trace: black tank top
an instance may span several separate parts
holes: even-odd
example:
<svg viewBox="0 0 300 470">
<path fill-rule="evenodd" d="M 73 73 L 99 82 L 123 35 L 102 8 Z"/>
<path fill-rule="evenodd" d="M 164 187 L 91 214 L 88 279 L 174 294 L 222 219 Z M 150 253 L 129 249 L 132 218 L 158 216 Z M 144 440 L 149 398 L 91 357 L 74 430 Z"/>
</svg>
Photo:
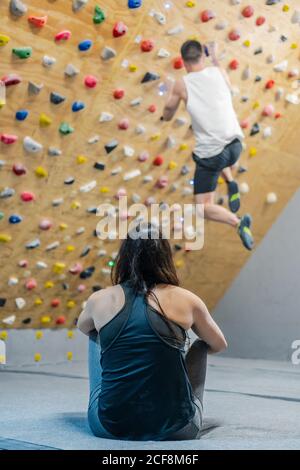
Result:
<svg viewBox="0 0 300 470">
<path fill-rule="evenodd" d="M 192 389 L 188 378 L 183 354 L 186 338 L 186 331 L 175 323 L 171 321 L 171 327 L 161 314 L 148 304 L 144 295 L 135 294 L 129 283 L 124 283 L 122 287 L 125 294 L 125 304 L 119 313 L 100 330 L 102 381 L 101 391 L 99 397 L 99 419 L 103 426 L 115 437 L 128 440 L 163 440 L 189 423 L 195 413 L 196 407 L 193 401 Z"/>
</svg>

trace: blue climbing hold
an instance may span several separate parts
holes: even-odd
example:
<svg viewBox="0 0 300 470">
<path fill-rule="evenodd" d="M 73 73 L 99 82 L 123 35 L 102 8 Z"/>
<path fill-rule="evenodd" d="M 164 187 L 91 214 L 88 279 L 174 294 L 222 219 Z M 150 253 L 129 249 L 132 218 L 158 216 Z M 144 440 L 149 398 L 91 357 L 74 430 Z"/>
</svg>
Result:
<svg viewBox="0 0 300 470">
<path fill-rule="evenodd" d="M 18 121 L 24 121 L 27 117 L 29 113 L 27 110 L 23 109 L 22 109 L 18 111 L 17 110 L 15 117 Z"/>
<path fill-rule="evenodd" d="M 142 6 L 142 0 L 128 0 L 128 7 L 132 9 L 138 8 Z"/>
<path fill-rule="evenodd" d="M 79 43 L 78 48 L 81 51 L 86 51 L 90 49 L 92 45 L 92 41 L 88 39 L 86 40 L 84 40 Z"/>
<path fill-rule="evenodd" d="M 85 104 L 83 102 L 79 101 L 75 101 L 72 105 L 72 110 L 73 112 L 77 112 L 85 108 Z"/>
<path fill-rule="evenodd" d="M 16 214 L 12 214 L 9 218 L 9 223 L 13 224 L 17 224 L 21 222 L 22 221 L 22 217 Z"/>
</svg>

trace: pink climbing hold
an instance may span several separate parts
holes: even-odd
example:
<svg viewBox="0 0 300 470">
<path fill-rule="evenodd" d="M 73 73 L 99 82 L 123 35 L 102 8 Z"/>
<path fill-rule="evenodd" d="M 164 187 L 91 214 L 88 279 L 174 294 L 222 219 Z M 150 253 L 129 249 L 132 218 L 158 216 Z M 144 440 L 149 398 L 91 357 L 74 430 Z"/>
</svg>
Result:
<svg viewBox="0 0 300 470">
<path fill-rule="evenodd" d="M 143 153 L 142 151 L 138 157 L 138 161 L 143 162 L 148 160 L 149 158 L 149 153 L 147 151 L 143 151 Z"/>
<path fill-rule="evenodd" d="M 235 59 L 233 60 L 229 63 L 229 68 L 232 70 L 237 70 L 239 68 L 239 64 L 238 60 Z"/>
<path fill-rule="evenodd" d="M 157 110 L 157 108 L 155 104 L 151 104 L 148 108 L 148 111 L 151 113 L 155 113 Z"/>
<path fill-rule="evenodd" d="M 125 91 L 122 89 L 116 89 L 113 93 L 114 98 L 119 100 L 123 98 L 125 94 Z"/>
<path fill-rule="evenodd" d="M 207 9 L 202 12 L 200 16 L 202 22 L 206 23 L 207 22 L 215 18 L 216 16 L 216 14 L 211 10 Z"/>
<path fill-rule="evenodd" d="M 119 198 L 123 197 L 127 195 L 127 192 L 125 188 L 120 188 L 117 192 L 115 196 L 116 199 L 121 199 Z"/>
<path fill-rule="evenodd" d="M 160 188 L 165 188 L 168 184 L 168 177 L 166 176 L 161 176 L 158 180 L 156 184 L 157 187 Z"/>
<path fill-rule="evenodd" d="M 39 226 L 40 229 L 45 231 L 50 229 L 52 226 L 53 225 L 51 221 L 47 219 L 44 219 L 40 221 Z"/>
<path fill-rule="evenodd" d="M 24 175 L 28 172 L 27 171 L 24 165 L 19 163 L 19 164 L 17 163 L 13 165 L 12 170 L 15 174 L 15 175 L 19 176 Z"/>
<path fill-rule="evenodd" d="M 259 16 L 256 20 L 256 25 L 259 26 L 263 25 L 265 23 L 266 19 L 264 16 Z"/>
<path fill-rule="evenodd" d="M 141 43 L 141 48 L 142 52 L 151 52 L 153 50 L 154 46 L 155 45 L 153 40 L 149 39 L 147 40 L 143 40 Z"/>
<path fill-rule="evenodd" d="M 85 291 L 86 289 L 86 285 L 82 284 L 81 284 L 79 285 L 78 285 L 77 290 L 79 293 L 80 291 L 80 293 Z"/>
<path fill-rule="evenodd" d="M 270 105 L 267 105 L 263 108 L 262 113 L 263 116 L 268 117 L 272 116 L 274 113 L 275 112 L 274 107 L 272 104 L 268 104 Z"/>
<path fill-rule="evenodd" d="M 53 300 L 52 298 L 51 305 L 51 306 L 55 308 L 59 306 L 61 302 L 60 299 L 56 298 L 54 298 Z"/>
<path fill-rule="evenodd" d="M 121 130 L 127 130 L 129 127 L 129 120 L 126 118 L 124 118 L 119 121 L 118 128 Z"/>
<path fill-rule="evenodd" d="M 94 88 L 96 87 L 98 83 L 98 79 L 95 76 L 91 75 L 87 75 L 84 80 L 84 83 L 86 87 L 90 88 Z"/>
<path fill-rule="evenodd" d="M 69 30 L 65 30 L 60 32 L 55 35 L 55 41 L 69 40 L 71 37 L 71 32 Z"/>
<path fill-rule="evenodd" d="M 240 39 L 241 38 L 241 34 L 240 30 L 236 29 L 234 29 L 229 32 L 228 37 L 231 41 L 236 41 Z"/>
<path fill-rule="evenodd" d="M 162 156 L 160 155 L 158 155 L 158 157 L 157 155 L 153 161 L 153 164 L 156 166 L 161 166 L 163 164 L 164 160 Z"/>
<path fill-rule="evenodd" d="M 35 279 L 32 278 L 32 279 L 27 280 L 25 283 L 25 285 L 26 289 L 31 290 L 37 287 L 37 283 Z"/>
<path fill-rule="evenodd" d="M 242 11 L 242 15 L 246 18 L 249 18 L 253 16 L 254 12 L 254 8 L 250 5 L 246 6 Z"/>
<path fill-rule="evenodd" d="M 74 265 L 69 268 L 69 272 L 74 275 L 79 274 L 83 269 L 83 267 L 81 263 L 75 263 Z"/>
<path fill-rule="evenodd" d="M 114 25 L 113 32 L 113 36 L 116 38 L 120 37 L 125 35 L 128 30 L 128 28 L 123 22 L 119 21 Z"/>
<path fill-rule="evenodd" d="M 16 74 L 10 74 L 1 78 L 0 81 L 4 82 L 5 86 L 10 86 L 20 84 L 22 80 L 20 76 Z"/>
<path fill-rule="evenodd" d="M 174 61 L 173 65 L 174 69 L 177 69 L 178 70 L 183 68 L 184 66 L 184 62 L 182 58 L 183 57 L 177 57 Z"/>
<path fill-rule="evenodd" d="M 240 125 L 242 129 L 246 129 L 248 128 L 250 124 L 248 119 L 243 119 L 240 123 Z"/>
<path fill-rule="evenodd" d="M 27 191 L 23 191 L 21 194 L 21 200 L 25 202 L 35 201 L 35 197 L 34 193 Z"/>
<path fill-rule="evenodd" d="M 28 22 L 39 28 L 42 28 L 47 23 L 48 17 L 49 16 L 45 16 L 41 17 L 31 15 L 31 16 L 28 17 Z"/>
<path fill-rule="evenodd" d="M 28 260 L 24 259 L 22 260 L 20 260 L 18 264 L 18 266 L 23 268 L 27 268 L 29 264 Z"/>
<path fill-rule="evenodd" d="M 1 134 L 0 137 L 1 142 L 8 145 L 15 143 L 18 139 L 19 138 L 15 135 L 5 134 Z"/>
<path fill-rule="evenodd" d="M 265 86 L 266 89 L 272 89 L 275 85 L 275 81 L 271 79 L 269 80 L 268 80 Z"/>
</svg>

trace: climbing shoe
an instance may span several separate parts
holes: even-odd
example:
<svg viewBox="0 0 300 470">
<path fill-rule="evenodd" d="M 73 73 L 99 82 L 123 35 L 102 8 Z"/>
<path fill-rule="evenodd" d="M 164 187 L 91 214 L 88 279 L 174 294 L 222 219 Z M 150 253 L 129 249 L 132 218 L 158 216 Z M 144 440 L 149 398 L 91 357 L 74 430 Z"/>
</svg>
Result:
<svg viewBox="0 0 300 470">
<path fill-rule="evenodd" d="M 247 214 L 242 217 L 238 226 L 238 232 L 243 244 L 247 250 L 252 250 L 254 246 L 254 241 L 253 236 L 250 229 L 252 223 L 252 219 L 250 215 L 248 214 Z"/>
<path fill-rule="evenodd" d="M 240 206 L 240 196 L 238 184 L 234 181 L 228 183 L 228 201 L 231 212 L 235 213 L 239 210 Z"/>
</svg>

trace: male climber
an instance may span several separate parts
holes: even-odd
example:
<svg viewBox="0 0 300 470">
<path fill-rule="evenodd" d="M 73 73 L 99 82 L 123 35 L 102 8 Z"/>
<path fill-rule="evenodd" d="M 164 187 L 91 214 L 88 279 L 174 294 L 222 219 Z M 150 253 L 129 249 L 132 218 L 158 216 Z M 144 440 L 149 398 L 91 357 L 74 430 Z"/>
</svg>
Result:
<svg viewBox="0 0 300 470">
<path fill-rule="evenodd" d="M 230 80 L 225 70 L 222 69 L 217 58 L 216 47 L 215 43 L 210 43 L 206 49 L 207 53 L 211 58 L 213 66 L 205 67 L 205 48 L 197 40 L 188 40 L 181 46 L 181 54 L 187 73 L 183 78 L 176 81 L 171 88 L 163 113 L 162 119 L 169 122 L 174 116 L 182 99 L 185 103 L 187 110 L 191 117 L 192 127 L 195 137 L 196 145 L 192 156 L 196 166 L 194 181 L 194 191 L 196 203 L 204 205 L 204 215 L 206 219 L 228 224 L 236 228 L 243 244 L 248 250 L 252 250 L 254 243 L 250 228 L 252 221 L 251 216 L 247 214 L 240 219 L 236 214 L 240 207 L 240 196 L 238 186 L 232 176 L 231 169 L 236 163 L 241 155 L 243 135 L 233 106 Z M 215 192 L 220 174 L 224 177 L 228 187 L 228 198 L 230 211 L 214 202 Z"/>
</svg>

